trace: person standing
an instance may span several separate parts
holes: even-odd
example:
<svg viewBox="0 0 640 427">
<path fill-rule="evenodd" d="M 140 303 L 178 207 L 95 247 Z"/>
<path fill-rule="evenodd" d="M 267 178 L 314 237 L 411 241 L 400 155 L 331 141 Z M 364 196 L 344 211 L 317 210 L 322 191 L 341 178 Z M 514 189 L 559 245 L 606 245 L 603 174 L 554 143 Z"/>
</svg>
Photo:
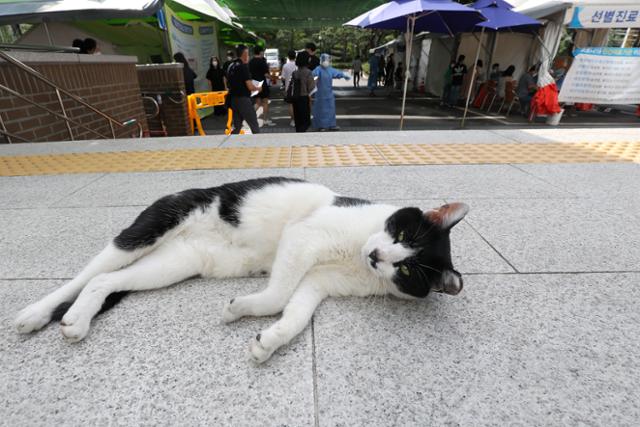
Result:
<svg viewBox="0 0 640 427">
<path fill-rule="evenodd" d="M 360 56 L 356 56 L 353 62 L 352 67 L 353 79 L 353 83 L 354 87 L 359 87 L 360 75 L 361 77 L 362 69 L 362 62 L 360 58 Z"/>
<path fill-rule="evenodd" d="M 524 117 L 529 117 L 530 106 L 533 96 L 537 90 L 537 83 L 535 78 L 536 72 L 536 66 L 531 66 L 526 73 L 522 75 L 518 81 L 517 89 L 517 93 L 520 103 L 521 111 Z"/>
<path fill-rule="evenodd" d="M 305 49 L 307 53 L 309 56 L 309 70 L 312 71 L 320 64 L 320 61 L 316 54 L 317 47 L 314 43 L 310 42 L 305 45 Z"/>
<path fill-rule="evenodd" d="M 377 56 L 373 52 L 369 58 L 368 62 L 369 66 L 369 75 L 368 82 L 369 96 L 375 96 L 374 92 L 376 88 L 377 84 L 378 72 L 378 68 L 379 62 Z"/>
<path fill-rule="evenodd" d="M 306 51 L 298 52 L 296 59 L 297 70 L 292 74 L 291 83 L 293 86 L 293 107 L 296 132 L 306 132 L 311 124 L 310 107 L 310 94 L 315 87 L 315 82 L 312 73 L 309 68 L 309 55 Z"/>
<path fill-rule="evenodd" d="M 457 105 L 460 95 L 461 88 L 463 84 L 465 76 L 467 72 L 467 68 L 464 63 L 465 57 L 464 55 L 460 55 L 457 61 L 452 68 L 451 79 L 451 86 L 449 100 L 449 105 L 453 107 Z"/>
<path fill-rule="evenodd" d="M 451 83 L 453 68 L 455 65 L 455 61 L 451 60 L 445 72 L 443 79 L 444 80 L 443 85 L 443 89 L 440 106 L 450 106 L 449 101 L 451 89 Z"/>
<path fill-rule="evenodd" d="M 385 82 L 385 78 L 386 64 L 384 56 L 384 54 L 379 55 L 378 74 L 378 86 L 383 86 Z"/>
<path fill-rule="evenodd" d="M 262 81 L 262 90 L 256 97 L 256 110 L 261 107 L 263 111 L 264 126 L 275 126 L 275 123 L 268 118 L 269 106 L 269 98 L 270 94 L 269 85 L 270 76 L 268 64 L 263 54 L 263 48 L 257 44 L 253 49 L 254 53 L 254 57 L 249 62 L 249 68 L 252 80 Z"/>
<path fill-rule="evenodd" d="M 222 68 L 225 81 L 225 84 L 228 88 L 227 74 L 229 67 L 233 62 L 235 58 L 235 54 L 232 50 L 228 50 L 226 53 L 226 61 L 223 63 Z"/>
<path fill-rule="evenodd" d="M 283 65 L 282 70 L 282 75 L 281 77 L 284 83 L 284 87 L 285 93 L 290 83 L 293 72 L 296 70 L 295 59 L 296 61 L 296 54 L 295 50 L 289 50 L 287 56 L 288 58 L 287 63 Z M 289 114 L 291 119 L 290 124 L 291 127 L 295 127 L 295 124 L 292 104 L 288 104 Z"/>
<path fill-rule="evenodd" d="M 208 70 L 206 76 L 210 83 L 211 90 L 215 92 L 227 90 L 222 65 L 217 57 L 210 57 L 210 65 Z M 221 115 L 225 114 L 226 110 L 225 106 L 220 105 L 214 107 L 214 115 Z"/>
<path fill-rule="evenodd" d="M 385 74 L 386 78 L 384 83 L 385 87 L 393 86 L 394 76 L 394 70 L 395 66 L 394 64 L 393 55 L 389 55 L 386 64 Z"/>
<path fill-rule="evenodd" d="M 248 67 L 249 57 L 248 46 L 239 44 L 236 50 L 237 59 L 230 65 L 227 73 L 227 77 L 229 84 L 228 103 L 233 115 L 233 129 L 232 134 L 238 134 L 242 127 L 243 120 L 247 122 L 251 129 L 252 133 L 257 134 L 260 130 L 255 110 L 250 98 L 251 92 L 262 90 L 252 83 L 251 75 Z"/>
<path fill-rule="evenodd" d="M 316 83 L 317 89 L 313 105 L 313 127 L 321 131 L 326 130 L 339 130 L 336 123 L 335 97 L 332 89 L 333 79 L 339 78 L 350 79 L 347 75 L 331 66 L 330 55 L 323 53 L 320 58 L 320 67 L 317 67 L 312 73 L 314 77 L 317 77 Z"/>
<path fill-rule="evenodd" d="M 177 52 L 173 57 L 176 62 L 183 64 L 183 76 L 184 78 L 186 95 L 189 95 L 195 93 L 195 86 L 194 82 L 198 75 L 191 69 L 187 60 L 183 53 Z"/>
</svg>

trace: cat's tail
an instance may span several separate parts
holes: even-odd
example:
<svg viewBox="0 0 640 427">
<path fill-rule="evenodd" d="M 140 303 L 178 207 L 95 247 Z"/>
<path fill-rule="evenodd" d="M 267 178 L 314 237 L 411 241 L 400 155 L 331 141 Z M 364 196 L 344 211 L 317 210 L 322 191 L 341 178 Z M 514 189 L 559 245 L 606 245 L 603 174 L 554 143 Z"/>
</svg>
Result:
<svg viewBox="0 0 640 427">
<path fill-rule="evenodd" d="M 130 291 L 120 291 L 109 294 L 106 298 L 101 308 L 97 314 L 98 315 L 110 309 L 121 301 Z M 53 311 L 51 315 L 51 321 L 60 321 L 64 316 L 75 300 L 70 302 L 64 302 L 58 305 Z"/>
</svg>

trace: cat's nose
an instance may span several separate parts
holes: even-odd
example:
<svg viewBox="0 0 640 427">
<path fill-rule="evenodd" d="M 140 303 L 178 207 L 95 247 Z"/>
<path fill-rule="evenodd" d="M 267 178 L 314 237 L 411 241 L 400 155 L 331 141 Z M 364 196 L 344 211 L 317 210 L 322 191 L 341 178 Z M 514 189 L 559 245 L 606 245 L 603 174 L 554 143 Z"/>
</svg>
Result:
<svg viewBox="0 0 640 427">
<path fill-rule="evenodd" d="M 377 249 L 374 249 L 368 256 L 368 257 L 371 261 L 371 265 L 375 268 L 379 260 L 378 256 L 378 252 Z"/>
</svg>

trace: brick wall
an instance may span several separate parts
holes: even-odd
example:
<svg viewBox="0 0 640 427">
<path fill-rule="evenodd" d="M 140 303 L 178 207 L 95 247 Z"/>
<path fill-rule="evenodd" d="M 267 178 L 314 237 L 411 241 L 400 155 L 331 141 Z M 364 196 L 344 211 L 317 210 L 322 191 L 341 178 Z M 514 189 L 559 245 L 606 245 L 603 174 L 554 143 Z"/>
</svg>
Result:
<svg viewBox="0 0 640 427">
<path fill-rule="evenodd" d="M 142 93 L 155 97 L 156 94 L 160 94 L 162 98 L 161 110 L 160 115 L 164 123 L 169 136 L 182 136 L 190 134 L 186 98 L 180 94 L 185 94 L 185 88 L 182 64 L 157 64 L 139 65 L 136 67 Z M 148 118 L 149 129 L 152 131 L 161 129 L 160 117 Z M 184 101 L 179 103 L 173 102 L 181 99 Z"/>
<path fill-rule="evenodd" d="M 50 53 L 24 53 L 10 52 L 11 55 L 38 71 L 58 85 L 121 122 L 134 118 L 140 122 L 146 131 L 147 125 L 142 103 L 135 65 L 136 58 L 110 55 L 85 55 Z M 0 115 L 8 132 L 24 138 L 31 142 L 70 140 L 69 130 L 63 120 L 0 89 Z M 54 89 L 29 75 L 15 66 L 0 59 L 0 83 L 13 89 L 30 99 L 58 113 L 62 112 Z M 63 104 L 69 117 L 107 137 L 112 137 L 108 121 L 96 113 L 63 95 Z M 74 124 L 70 124 L 74 139 L 99 139 L 99 136 Z M 123 128 L 115 126 L 116 137 L 130 137 L 139 130 L 136 125 Z"/>
</svg>

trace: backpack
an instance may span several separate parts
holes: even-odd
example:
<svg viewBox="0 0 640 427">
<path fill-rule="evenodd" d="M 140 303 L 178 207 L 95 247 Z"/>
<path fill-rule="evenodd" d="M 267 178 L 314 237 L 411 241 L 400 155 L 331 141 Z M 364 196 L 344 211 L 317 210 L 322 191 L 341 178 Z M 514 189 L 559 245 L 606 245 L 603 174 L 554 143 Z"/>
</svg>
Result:
<svg viewBox="0 0 640 427">
<path fill-rule="evenodd" d="M 289 103 L 293 103 L 295 99 L 300 96 L 301 87 L 301 82 L 297 75 L 297 71 L 294 71 L 292 75 L 288 86 L 286 91 L 285 98 L 285 102 Z"/>
</svg>

